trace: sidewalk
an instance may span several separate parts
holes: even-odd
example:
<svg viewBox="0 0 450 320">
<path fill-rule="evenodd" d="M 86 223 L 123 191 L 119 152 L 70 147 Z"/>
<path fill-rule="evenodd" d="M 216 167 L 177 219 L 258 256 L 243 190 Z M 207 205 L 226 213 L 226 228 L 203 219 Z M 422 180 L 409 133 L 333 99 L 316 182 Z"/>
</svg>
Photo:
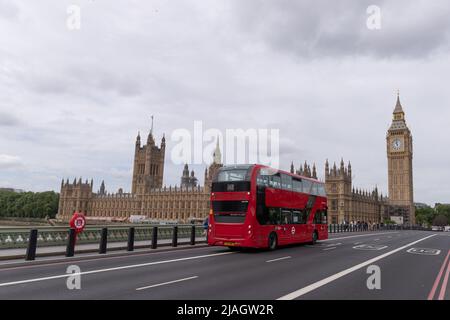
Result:
<svg viewBox="0 0 450 320">
<path fill-rule="evenodd" d="M 36 257 L 54 256 L 65 255 L 66 251 L 66 246 L 52 246 L 48 247 L 38 247 L 36 251 Z M 27 248 L 18 248 L 16 249 L 6 249 L 0 250 L 0 260 L 4 260 L 25 259 Z M 95 243 L 91 244 L 75 245 L 75 254 L 84 253 L 93 253 L 99 251 L 99 243 Z M 127 250 L 127 242 L 111 242 L 107 244 L 107 251 Z M 137 241 L 133 244 L 135 249 L 146 248 L 151 248 L 151 240 L 145 241 Z M 158 240 L 158 247 L 163 246 L 170 246 L 172 242 L 171 238 L 170 239 Z M 178 241 L 178 245 L 189 244 L 191 238 L 180 238 Z M 196 237 L 196 244 L 205 242 L 207 238 L 203 237 Z"/>
</svg>

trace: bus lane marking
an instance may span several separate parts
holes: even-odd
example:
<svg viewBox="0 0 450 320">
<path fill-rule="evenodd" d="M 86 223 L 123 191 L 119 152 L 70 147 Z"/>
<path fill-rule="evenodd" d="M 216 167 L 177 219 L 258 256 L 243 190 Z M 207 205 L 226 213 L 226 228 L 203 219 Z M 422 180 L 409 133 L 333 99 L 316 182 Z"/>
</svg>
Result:
<svg viewBox="0 0 450 320">
<path fill-rule="evenodd" d="M 432 237 L 436 235 L 431 235 L 417 240 L 395 249 L 375 257 L 366 261 L 344 270 L 304 287 L 278 298 L 277 300 L 293 300 L 332 282 L 353 272 L 372 264 L 393 254 L 401 251 L 409 247 Z"/>
</svg>

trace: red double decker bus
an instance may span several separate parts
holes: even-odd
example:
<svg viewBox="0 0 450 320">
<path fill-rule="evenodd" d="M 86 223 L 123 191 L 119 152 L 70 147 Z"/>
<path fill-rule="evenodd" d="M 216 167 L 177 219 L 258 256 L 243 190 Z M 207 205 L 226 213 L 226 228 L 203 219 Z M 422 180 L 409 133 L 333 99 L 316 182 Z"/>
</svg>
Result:
<svg viewBox="0 0 450 320">
<path fill-rule="evenodd" d="M 247 247 L 276 249 L 277 246 L 308 242 L 313 244 L 319 239 L 328 239 L 327 214 L 327 202 L 324 184 L 317 180 L 293 174 L 261 165 L 235 165 L 221 167 L 212 183 L 211 198 L 211 208 L 209 216 L 208 237 L 208 245 L 227 246 L 231 248 Z"/>
</svg>

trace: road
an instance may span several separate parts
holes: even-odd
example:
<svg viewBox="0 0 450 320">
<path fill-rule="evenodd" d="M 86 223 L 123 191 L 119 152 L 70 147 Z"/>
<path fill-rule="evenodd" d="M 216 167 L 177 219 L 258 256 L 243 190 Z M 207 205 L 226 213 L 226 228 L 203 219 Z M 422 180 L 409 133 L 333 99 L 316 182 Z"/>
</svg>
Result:
<svg viewBox="0 0 450 320">
<path fill-rule="evenodd" d="M 439 299 L 449 300 L 450 234 L 441 232 L 409 231 L 379 231 L 375 232 L 336 234 L 326 241 L 321 241 L 314 245 L 300 245 L 283 248 L 273 251 L 253 251 L 235 252 L 219 247 L 208 247 L 153 253 L 142 253 L 130 256 L 95 258 L 90 260 L 52 263 L 41 265 L 26 265 L 12 268 L 0 269 L 0 299 L 228 299 Z M 81 270 L 81 289 L 68 290 L 66 283 L 69 279 L 65 269 L 75 263 Z M 377 265 L 380 272 L 380 289 L 367 289 L 368 278 L 377 276 L 367 272 L 367 267 Z M 373 277 L 370 283 L 379 284 Z M 432 252 L 424 249 L 437 249 Z"/>
</svg>

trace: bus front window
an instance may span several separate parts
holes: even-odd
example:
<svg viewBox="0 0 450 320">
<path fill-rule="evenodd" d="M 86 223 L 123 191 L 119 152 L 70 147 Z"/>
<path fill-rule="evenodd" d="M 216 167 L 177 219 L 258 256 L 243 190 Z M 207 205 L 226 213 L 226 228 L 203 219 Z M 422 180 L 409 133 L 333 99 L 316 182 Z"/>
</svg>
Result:
<svg viewBox="0 0 450 320">
<path fill-rule="evenodd" d="M 247 179 L 247 170 L 237 169 L 233 170 L 227 170 L 219 171 L 218 173 L 216 182 L 225 182 L 242 181 L 246 181 Z"/>
</svg>

